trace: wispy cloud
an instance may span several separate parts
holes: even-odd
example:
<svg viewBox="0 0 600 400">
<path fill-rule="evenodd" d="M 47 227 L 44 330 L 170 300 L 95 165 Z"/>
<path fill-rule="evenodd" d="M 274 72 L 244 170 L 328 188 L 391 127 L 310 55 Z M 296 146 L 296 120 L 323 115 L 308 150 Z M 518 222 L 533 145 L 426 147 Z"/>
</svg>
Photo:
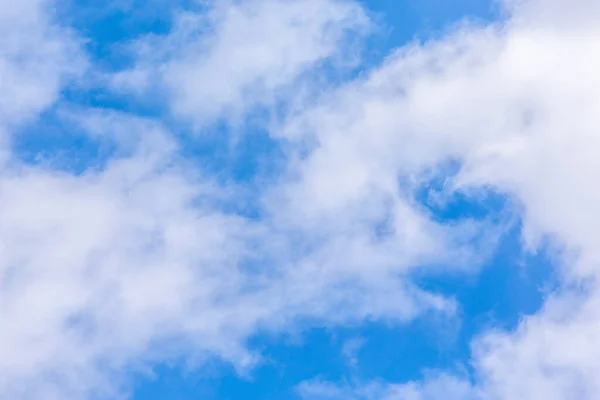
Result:
<svg viewBox="0 0 600 400">
<path fill-rule="evenodd" d="M 356 384 L 344 383 L 338 385 L 317 380 L 304 382 L 297 387 L 297 392 L 302 399 L 313 400 L 340 400 L 344 399 L 351 400 L 427 400 L 450 399 L 472 400 L 479 399 L 474 389 L 467 383 L 451 376 L 439 375 L 430 379 L 427 383 L 412 382 L 396 385 L 377 382 L 365 384 Z"/>
<path fill-rule="evenodd" d="M 132 49 L 138 59 L 133 69 L 123 71 L 112 78 L 115 88 L 144 94 L 151 90 L 158 90 L 167 97 L 168 105 L 175 114 L 188 120 L 200 127 L 217 119 L 239 119 L 256 106 L 272 107 L 294 93 L 299 79 L 310 72 L 323 67 L 325 63 L 348 58 L 342 49 L 347 50 L 343 45 L 348 39 L 368 30 L 369 22 L 362 8 L 353 2 L 324 0 L 292 1 L 266 0 L 241 2 L 209 2 L 197 12 L 182 12 L 176 15 L 170 32 L 165 35 L 151 35 L 134 42 Z"/>
</svg>

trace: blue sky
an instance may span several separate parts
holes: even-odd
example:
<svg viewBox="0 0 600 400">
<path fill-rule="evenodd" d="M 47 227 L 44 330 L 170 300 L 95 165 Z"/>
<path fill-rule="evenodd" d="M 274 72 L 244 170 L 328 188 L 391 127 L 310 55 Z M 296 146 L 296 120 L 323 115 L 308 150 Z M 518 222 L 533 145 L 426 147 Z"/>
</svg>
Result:
<svg viewBox="0 0 600 400">
<path fill-rule="evenodd" d="M 597 113 L 589 104 L 600 104 L 600 87 L 594 83 L 597 59 L 588 55 L 600 41 L 600 9 L 591 1 L 579 0 L 581 13 L 559 1 L 409 0 L 260 0 L 218 1 L 112 0 L 102 5 L 89 1 L 27 0 L 13 12 L 0 10 L 0 91 L 0 347 L 0 397 L 21 400 L 69 398 L 87 400 L 295 399 L 302 400 L 489 400 L 598 398 L 598 303 L 597 200 Z"/>
</svg>

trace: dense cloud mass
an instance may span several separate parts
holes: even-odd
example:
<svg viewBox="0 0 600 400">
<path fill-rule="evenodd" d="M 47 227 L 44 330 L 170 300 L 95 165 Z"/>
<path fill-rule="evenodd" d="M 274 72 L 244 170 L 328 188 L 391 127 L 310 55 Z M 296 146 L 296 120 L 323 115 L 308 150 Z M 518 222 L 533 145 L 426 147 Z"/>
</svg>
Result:
<svg viewBox="0 0 600 400">
<path fill-rule="evenodd" d="M 523 246 L 532 251 L 549 242 L 560 274 L 560 290 L 550 294 L 539 312 L 522 320 L 515 332 L 490 331 L 472 340 L 472 378 L 438 371 L 422 382 L 365 382 L 352 385 L 316 380 L 300 383 L 297 395 L 307 399 L 431 400 L 446 399 L 595 399 L 600 397 L 600 292 L 595 283 L 600 270 L 596 226 L 600 224 L 600 191 L 595 188 L 600 166 L 600 79 L 600 5 L 591 0 L 505 0 L 503 20 L 485 25 L 464 24 L 437 40 L 406 45 L 352 79 L 347 70 L 362 66 L 357 47 L 374 26 L 362 4 L 348 0 L 270 0 L 216 1 L 175 13 L 169 32 L 148 34 L 120 46 L 133 63 L 116 71 L 103 71 L 89 54 L 82 35 L 60 22 L 54 1 L 27 0 L 15 4 L 0 0 L 0 353 L 0 399 L 118 399 L 129 394 L 131 376 L 159 363 L 183 358 L 197 366 L 216 356 L 243 371 L 260 362 L 261 355 L 247 346 L 248 339 L 259 332 L 284 333 L 312 326 L 331 326 L 375 320 L 403 323 L 423 314 L 452 315 L 460 303 L 419 287 L 411 279 L 412 272 L 475 274 L 515 214 L 523 221 Z M 259 185 L 255 218 L 230 205 L 247 195 L 247 183 L 221 179 L 187 157 L 178 129 L 188 129 L 192 141 L 208 134 L 224 135 L 262 129 L 285 156 L 282 170 Z M 91 142 L 115 149 L 101 162 L 92 162 L 81 171 L 53 168 L 51 162 L 33 163 L 22 158 L 14 144 L 27 125 L 49 115 Z M 510 199 L 502 216 L 441 222 L 415 198 L 415 191 L 438 175 L 446 178 L 437 195 L 441 204 L 458 192 L 473 198 L 492 190 Z M 108 92 L 142 103 L 148 96 L 165 102 L 161 118 L 77 104 L 64 93 L 91 77 Z M 458 165 L 458 172 L 448 174 L 447 165 Z"/>
</svg>

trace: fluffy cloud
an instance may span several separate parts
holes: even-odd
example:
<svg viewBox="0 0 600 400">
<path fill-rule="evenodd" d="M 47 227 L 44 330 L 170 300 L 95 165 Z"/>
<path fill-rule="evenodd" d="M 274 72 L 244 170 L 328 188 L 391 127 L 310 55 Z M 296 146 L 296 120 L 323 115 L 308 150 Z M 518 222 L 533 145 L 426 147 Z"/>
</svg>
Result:
<svg viewBox="0 0 600 400">
<path fill-rule="evenodd" d="M 381 66 L 356 79 L 323 92 L 287 109 L 277 126 L 269 126 L 273 141 L 286 149 L 286 167 L 274 185 L 261 191 L 259 221 L 227 211 L 226 202 L 244 193 L 239 187 L 218 184 L 182 156 L 174 136 L 159 122 L 120 113 L 83 109 L 69 115 L 68 125 L 77 124 L 94 140 L 112 141 L 120 150 L 101 168 L 74 174 L 25 164 L 8 150 L 0 171 L 0 396 L 18 400 L 117 397 L 129 373 L 189 353 L 194 360 L 219 356 L 243 368 L 257 360 L 244 344 L 249 335 L 265 330 L 283 331 L 308 322 L 330 325 L 378 317 L 404 321 L 431 310 L 453 311 L 453 301 L 421 290 L 409 281 L 410 272 L 429 264 L 472 271 L 503 227 L 496 221 L 457 220 L 445 225 L 436 221 L 413 194 L 433 176 L 446 175 L 448 163 L 459 163 L 459 173 L 448 177 L 439 195 L 441 203 L 459 191 L 473 197 L 488 189 L 512 198 L 525 223 L 524 242 L 533 250 L 540 241 L 551 240 L 556 246 L 565 290 L 552 295 L 539 313 L 524 320 L 516 332 L 491 332 L 474 341 L 473 364 L 477 372 L 476 385 L 443 375 L 421 382 L 394 385 L 338 386 L 316 381 L 300 386 L 305 398 L 407 399 L 474 398 L 509 400 L 524 398 L 598 398 L 598 291 L 593 283 L 598 274 L 597 226 L 599 193 L 596 187 L 600 89 L 596 73 L 600 68 L 600 8 L 592 1 L 578 0 L 575 7 L 559 0 L 506 2 L 507 20 L 486 26 L 465 26 L 438 40 L 397 49 Z M 137 65 L 111 77 L 113 91 L 164 96 L 173 115 L 205 127 L 223 118 L 240 120 L 258 106 L 275 107 L 312 84 L 314 70 L 351 52 L 347 40 L 370 25 L 365 12 L 357 3 L 340 0 L 220 2 L 176 17 L 172 31 L 165 36 L 149 36 L 133 44 Z M 0 129 L 12 136 L 18 126 L 53 104 L 65 83 L 83 69 L 83 58 L 73 35 L 55 23 L 46 2 L 25 1 L 0 11 Z"/>
<path fill-rule="evenodd" d="M 395 234 L 385 241 L 369 241 L 370 228 L 358 228 L 339 238 L 337 229 L 309 242 L 309 234 L 320 231 L 295 225 L 276 216 L 256 222 L 223 211 L 223 202 L 234 190 L 217 185 L 193 170 L 177 154 L 177 148 L 160 125 L 126 115 L 87 110 L 79 123 L 92 133 L 99 129 L 106 138 L 136 135 L 139 141 L 133 146 L 129 143 L 100 170 L 92 169 L 77 175 L 14 162 L 2 170 L 0 181 L 0 240 L 3 257 L 0 265 L 3 328 L 1 332 L 0 392 L 13 399 L 40 399 L 116 397 L 127 382 L 128 371 L 140 371 L 149 365 L 178 358 L 184 350 L 192 362 L 200 362 L 207 357 L 220 357 L 241 368 L 251 366 L 257 358 L 243 345 L 249 336 L 261 330 L 280 331 L 297 328 L 302 319 L 321 324 L 337 324 L 369 318 L 409 319 L 428 310 L 452 311 L 452 302 L 420 290 L 401 278 L 404 272 L 418 265 L 424 256 L 407 248 Z"/>
<path fill-rule="evenodd" d="M 289 134 L 293 137 L 303 130 L 312 132 L 322 144 L 321 152 L 348 148 L 347 139 L 358 142 L 353 148 L 369 160 L 364 164 L 387 166 L 391 174 L 401 171 L 413 173 L 446 160 L 459 160 L 462 169 L 449 186 L 470 193 L 487 187 L 509 195 L 521 205 L 525 225 L 524 242 L 532 250 L 543 240 L 554 244 L 565 288 L 559 293 L 552 294 L 538 314 L 525 319 L 515 332 L 492 332 L 474 341 L 473 362 L 477 372 L 478 386 L 477 398 L 502 400 L 524 398 L 544 399 L 597 398 L 600 394 L 596 381 L 598 340 L 598 292 L 595 282 L 600 271 L 597 247 L 596 219 L 600 217 L 595 179 L 600 169 L 597 161 L 600 89 L 596 77 L 600 62 L 596 49 L 600 46 L 599 9 L 595 2 L 581 1 L 574 5 L 559 1 L 534 1 L 507 3 L 507 21 L 484 27 L 463 27 L 452 35 L 430 43 L 419 44 L 399 50 L 365 80 L 352 83 L 328 99 L 293 126 Z M 355 166 L 358 158 L 339 155 L 338 159 Z M 432 398 L 452 398 L 446 392 Z M 391 398 L 412 398 L 400 393 Z M 376 393 L 371 398 L 388 398 Z M 344 146 L 338 145 L 343 134 Z"/>
<path fill-rule="evenodd" d="M 243 222 L 205 207 L 196 207 L 193 202 L 205 202 L 212 190 L 208 183 L 196 182 L 170 161 L 167 154 L 142 148 L 129 157 L 111 161 L 104 171 L 75 176 L 25 166 L 3 170 L 0 184 L 2 261 L 0 268 L 2 279 L 2 311 L 3 327 L 0 337 L 2 346 L 0 390 L 9 398 L 49 398 L 84 397 L 92 390 L 115 388 L 101 381 L 103 370 L 115 371 L 135 357 L 142 357 L 150 342 L 192 332 L 199 341 L 203 332 L 210 337 L 212 330 L 221 331 L 220 322 L 201 311 L 221 313 L 206 304 L 212 302 L 216 292 L 222 297 L 236 285 L 235 261 L 243 247 L 234 244 Z M 202 343 L 205 348 L 211 348 L 211 343 Z"/>
</svg>

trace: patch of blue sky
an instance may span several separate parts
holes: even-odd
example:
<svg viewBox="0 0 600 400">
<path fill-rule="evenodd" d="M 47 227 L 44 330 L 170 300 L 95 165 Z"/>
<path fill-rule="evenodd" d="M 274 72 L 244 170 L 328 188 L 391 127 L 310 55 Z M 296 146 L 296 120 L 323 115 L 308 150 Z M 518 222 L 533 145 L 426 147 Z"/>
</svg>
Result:
<svg viewBox="0 0 600 400">
<path fill-rule="evenodd" d="M 124 50 L 124 46 L 144 36 L 152 34 L 159 35 L 168 33 L 172 26 L 173 19 L 177 12 L 193 8 L 197 9 L 202 3 L 192 0 L 175 0 L 171 1 L 159 0 L 113 0 L 105 2 L 99 2 L 91 0 L 72 0 L 62 3 L 57 12 L 63 22 L 77 31 L 85 40 L 84 44 L 96 66 L 109 70 L 116 71 L 132 65 L 132 60 Z"/>
<path fill-rule="evenodd" d="M 139 387 L 135 394 L 135 399 L 150 400 L 168 399 L 179 400 L 187 400 L 192 398 L 270 400 L 295 398 L 295 387 L 299 381 L 319 376 L 325 379 L 338 380 L 351 377 L 352 373 L 342 351 L 345 342 L 354 333 L 355 329 L 332 329 L 316 328 L 304 332 L 299 336 L 276 337 L 269 335 L 260 335 L 250 340 L 250 346 L 261 351 L 263 361 L 246 376 L 238 376 L 230 366 L 216 363 L 212 364 L 209 373 L 204 369 L 201 374 L 187 372 L 178 367 L 160 366 L 156 371 L 157 378 Z"/>
<path fill-rule="evenodd" d="M 12 141 L 13 153 L 24 163 L 34 165 L 40 165 L 52 170 L 70 172 L 78 175 L 91 170 L 98 170 L 104 168 L 107 162 L 116 150 L 115 145 L 107 141 L 93 139 L 80 127 L 68 122 L 57 112 L 57 108 L 53 108 L 41 114 L 36 120 L 34 120 L 22 127 L 18 135 L 15 135 Z"/>
<path fill-rule="evenodd" d="M 389 54 L 391 49 L 398 48 L 414 41 L 423 42 L 437 38 L 463 23 L 481 24 L 496 21 L 503 16 L 498 2 L 493 0 L 455 0 L 451 1 L 437 0 L 363 0 L 363 2 L 371 12 L 372 18 L 376 21 L 377 27 L 369 40 L 366 52 L 367 58 L 371 63 L 378 63 Z"/>
</svg>

